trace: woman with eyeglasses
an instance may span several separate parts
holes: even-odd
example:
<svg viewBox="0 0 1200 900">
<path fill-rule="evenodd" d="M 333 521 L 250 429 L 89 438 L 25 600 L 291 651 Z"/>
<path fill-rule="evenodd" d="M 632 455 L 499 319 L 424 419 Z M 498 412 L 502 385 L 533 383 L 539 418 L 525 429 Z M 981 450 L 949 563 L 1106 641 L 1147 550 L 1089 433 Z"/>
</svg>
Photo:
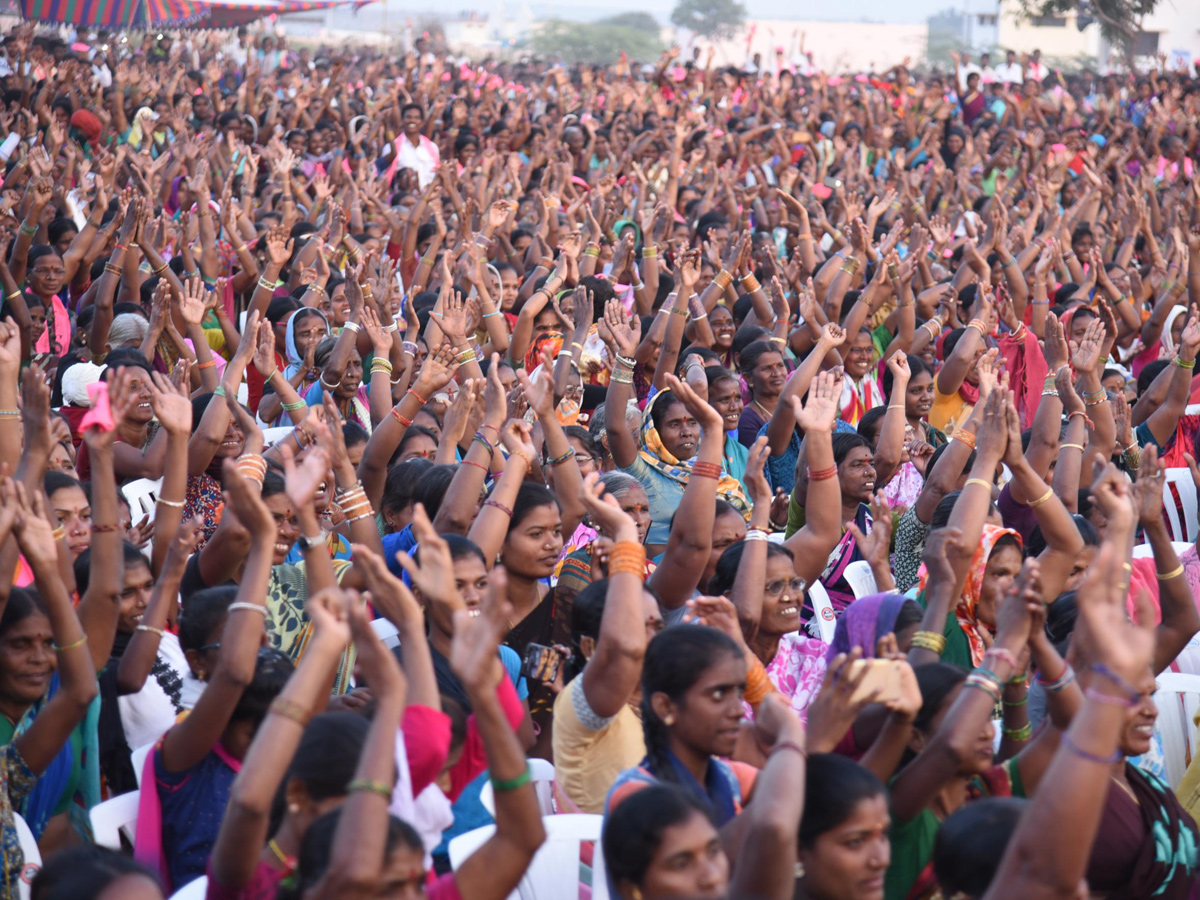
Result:
<svg viewBox="0 0 1200 900">
<path fill-rule="evenodd" d="M 857 425 L 863 414 L 874 408 L 886 405 L 886 400 L 875 369 L 875 347 L 871 332 L 864 328 L 854 336 L 844 354 L 845 378 L 842 383 L 841 418 L 853 426 Z"/>
</svg>

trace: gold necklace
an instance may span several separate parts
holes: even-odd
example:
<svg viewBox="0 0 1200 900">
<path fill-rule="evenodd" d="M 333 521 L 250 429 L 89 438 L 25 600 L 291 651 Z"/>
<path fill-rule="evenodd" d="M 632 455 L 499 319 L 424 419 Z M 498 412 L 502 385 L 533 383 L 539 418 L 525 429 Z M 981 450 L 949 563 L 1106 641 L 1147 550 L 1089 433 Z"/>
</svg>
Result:
<svg viewBox="0 0 1200 900">
<path fill-rule="evenodd" d="M 765 408 L 758 400 L 757 398 L 752 398 L 752 404 L 757 407 L 768 420 L 772 417 L 773 413 Z"/>
</svg>

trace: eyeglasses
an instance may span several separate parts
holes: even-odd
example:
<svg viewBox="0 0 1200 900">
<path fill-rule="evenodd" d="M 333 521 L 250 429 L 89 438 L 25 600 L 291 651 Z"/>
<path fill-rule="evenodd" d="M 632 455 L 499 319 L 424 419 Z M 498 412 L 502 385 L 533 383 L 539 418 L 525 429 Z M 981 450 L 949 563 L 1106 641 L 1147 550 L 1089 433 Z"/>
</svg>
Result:
<svg viewBox="0 0 1200 900">
<path fill-rule="evenodd" d="M 765 591 L 768 595 L 775 596 L 782 596 L 786 590 L 789 596 L 795 597 L 799 597 L 803 595 L 807 586 L 806 580 L 799 577 L 788 580 L 780 580 L 769 583 L 765 586 Z"/>
<path fill-rule="evenodd" d="M 203 653 L 210 650 L 215 650 L 221 648 L 221 643 L 217 642 L 203 646 L 197 649 L 197 653 Z"/>
</svg>

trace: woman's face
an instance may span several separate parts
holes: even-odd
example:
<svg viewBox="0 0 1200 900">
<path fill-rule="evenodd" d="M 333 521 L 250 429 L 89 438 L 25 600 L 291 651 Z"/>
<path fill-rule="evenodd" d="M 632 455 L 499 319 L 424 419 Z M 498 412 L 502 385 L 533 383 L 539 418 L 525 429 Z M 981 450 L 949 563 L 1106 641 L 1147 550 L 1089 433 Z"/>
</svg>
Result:
<svg viewBox="0 0 1200 900">
<path fill-rule="evenodd" d="M 32 341 L 36 342 L 45 333 L 47 315 L 46 308 L 40 305 L 30 305 L 28 308 L 31 321 L 30 332 Z"/>
<path fill-rule="evenodd" d="M 235 420 L 231 419 L 224 437 L 216 452 L 215 457 L 221 459 L 227 458 L 234 459 L 241 455 L 245 440 L 243 432 Z"/>
<path fill-rule="evenodd" d="M 787 379 L 787 371 L 781 354 L 774 351 L 762 353 L 755 367 L 749 372 L 755 398 L 760 399 L 764 397 L 777 397 L 782 391 Z"/>
<path fill-rule="evenodd" d="M 845 357 L 845 369 L 847 374 L 854 379 L 860 379 L 870 370 L 873 362 L 874 345 L 870 334 L 861 330 L 855 337 Z"/>
<path fill-rule="evenodd" d="M 701 585 L 707 584 L 714 574 L 717 563 L 721 555 L 726 549 L 745 537 L 747 526 L 745 521 L 740 514 L 735 511 L 727 511 L 715 517 L 714 523 L 709 561 L 700 582 Z"/>
<path fill-rule="evenodd" d="M 855 500 L 859 502 L 869 502 L 874 491 L 876 474 L 871 451 L 867 447 L 857 446 L 851 449 L 838 468 L 838 475 L 841 489 L 844 500 Z"/>
<path fill-rule="evenodd" d="M 329 297 L 329 303 L 331 319 L 335 326 L 340 327 L 344 326 L 349 319 L 350 311 L 350 305 L 345 293 L 345 286 L 342 284 L 337 286 Z"/>
<path fill-rule="evenodd" d="M 51 253 L 40 257 L 35 261 L 29 272 L 30 285 L 33 292 L 44 298 L 50 297 L 58 293 L 63 287 L 65 280 L 65 269 L 63 261 L 57 254 Z"/>
<path fill-rule="evenodd" d="M 696 454 L 700 437 L 700 425 L 681 402 L 671 402 L 666 411 L 658 430 L 662 442 L 667 451 L 677 460 L 689 460 Z"/>
<path fill-rule="evenodd" d="M 734 431 L 738 429 L 740 419 L 744 406 L 739 383 L 736 379 L 725 378 L 713 385 L 709 394 L 709 403 L 722 417 L 725 431 Z"/>
<path fill-rule="evenodd" d="M 92 526 L 91 517 L 92 513 L 87 496 L 81 488 L 72 485 L 55 490 L 49 497 L 52 506 L 63 528 L 67 545 L 73 561 L 89 546 Z"/>
<path fill-rule="evenodd" d="M 1071 319 L 1069 340 L 1076 343 L 1082 342 L 1087 327 L 1094 316 L 1088 315 L 1078 312 Z M 1184 317 L 1180 316 L 1177 321 Z"/>
<path fill-rule="evenodd" d="M 34 703 L 46 693 L 56 666 L 56 657 L 53 647 L 53 636 L 49 620 L 43 613 L 34 612 L 9 627 L 0 638 L 0 696 L 13 704 L 26 705 Z"/>
<path fill-rule="evenodd" d="M 361 357 L 356 350 L 351 349 L 345 370 L 341 382 L 335 390 L 334 395 L 337 400 L 348 400 L 354 397 L 362 383 L 363 377 L 363 367 Z"/>
<path fill-rule="evenodd" d="M 426 896 L 425 888 L 426 876 L 423 853 L 406 845 L 398 845 L 387 857 L 374 892 L 370 896 L 376 900 L 423 900 Z"/>
<path fill-rule="evenodd" d="M 310 346 L 318 343 L 329 335 L 328 328 L 320 316 L 298 312 L 303 318 L 298 321 L 293 330 L 295 346 L 301 359 L 303 359 Z"/>
<path fill-rule="evenodd" d="M 719 900 L 726 896 L 729 873 L 729 863 L 720 842 L 719 834 L 709 820 L 698 811 L 685 821 L 664 829 L 659 845 L 646 870 L 642 884 L 638 887 L 624 883 L 620 887 L 622 897 L 628 900 L 639 897 L 643 900 L 674 900 L 685 897 L 691 900 Z"/>
<path fill-rule="evenodd" d="M 1175 347 L 1179 347 L 1181 343 L 1181 337 L 1187 316 L 1183 315 L 1177 315 L 1171 325 L 1170 331 L 1172 340 Z"/>
<path fill-rule="evenodd" d="M 73 477 L 77 477 L 72 449 L 63 443 L 56 443 L 52 445 L 47 468 L 50 470 L 61 471 Z"/>
<path fill-rule="evenodd" d="M 735 332 L 734 320 L 731 313 L 725 306 L 717 305 L 709 316 L 710 325 L 714 335 L 714 342 L 717 350 L 723 352 L 730 349 Z"/>
<path fill-rule="evenodd" d="M 1102 387 L 1115 394 L 1124 394 L 1126 390 L 1126 385 L 1125 378 L 1118 373 L 1114 373 L 1102 379 Z"/>
<path fill-rule="evenodd" d="M 814 900 L 881 900 L 884 895 L 884 878 L 890 862 L 890 817 L 886 794 L 860 800 L 846 819 L 830 830 L 819 835 L 811 847 L 799 849 L 799 859 L 803 863 L 805 896 Z"/>
<path fill-rule="evenodd" d="M 137 563 L 125 567 L 123 590 L 120 596 L 120 607 L 118 628 L 122 633 L 133 634 L 140 623 L 154 587 L 154 577 L 147 564 Z"/>
<path fill-rule="evenodd" d="M 643 487 L 639 484 L 631 487 L 618 497 L 617 500 L 622 510 L 633 519 L 637 528 L 639 543 L 644 543 L 652 520 L 649 510 L 649 504 L 647 495 Z"/>
<path fill-rule="evenodd" d="M 575 452 L 575 460 L 579 467 L 581 474 L 585 476 L 591 473 L 600 471 L 601 458 L 591 456 L 592 451 L 586 449 L 581 441 L 577 438 L 569 436 L 568 440 L 571 447 Z"/>
<path fill-rule="evenodd" d="M 128 416 L 131 422 L 140 425 L 148 424 L 153 419 L 152 396 L 149 388 L 150 378 L 149 373 L 137 367 L 129 367 L 125 370 L 128 374 L 128 386 L 136 401 Z"/>
<path fill-rule="evenodd" d="M 265 498 L 265 503 L 275 521 L 277 530 L 273 556 L 273 565 L 279 565 L 285 562 L 286 558 L 292 547 L 296 542 L 300 533 L 299 523 L 290 501 L 285 493 L 278 493 Z"/>
<path fill-rule="evenodd" d="M 488 586 L 488 572 L 482 561 L 472 553 L 452 562 L 456 587 L 464 606 L 472 616 L 476 616 Z M 429 597 L 421 596 L 421 600 L 426 606 L 433 628 L 444 635 L 452 636 L 454 632 L 453 618 L 457 607 L 444 603 L 432 601 Z"/>
<path fill-rule="evenodd" d="M 797 630 L 800 626 L 800 608 L 804 601 L 805 581 L 796 574 L 792 561 L 784 555 L 770 555 L 767 561 L 762 611 L 759 631 L 767 635 L 783 635 Z"/>
<path fill-rule="evenodd" d="M 986 564 L 976 614 L 978 620 L 994 630 L 996 613 L 1002 600 L 1014 583 L 1022 564 L 1022 553 L 1016 546 L 1006 544 L 993 549 Z"/>
<path fill-rule="evenodd" d="M 1148 667 L 1141 680 L 1135 684 L 1141 693 L 1136 704 L 1127 710 L 1119 743 L 1121 752 L 1126 756 L 1137 756 L 1149 752 L 1151 748 L 1153 728 L 1158 715 L 1158 710 L 1153 698 L 1156 687 L 1153 673 Z"/>
<path fill-rule="evenodd" d="M 433 439 L 425 435 L 418 435 L 407 442 L 404 449 L 397 462 L 415 458 L 436 459 L 437 445 Z"/>
<path fill-rule="evenodd" d="M 738 737 L 742 714 L 742 697 L 746 682 L 746 665 L 741 655 L 726 653 L 719 656 L 707 667 L 677 705 L 667 701 L 669 708 L 665 711 L 674 718 L 675 724 L 670 728 L 672 737 L 684 745 L 701 754 L 727 757 L 732 754 Z M 665 696 L 657 693 L 656 699 Z"/>
<path fill-rule="evenodd" d="M 931 410 L 934 399 L 933 377 L 929 372 L 924 371 L 911 378 L 905 394 L 906 414 L 908 418 L 924 419 Z"/>
<path fill-rule="evenodd" d="M 1067 581 L 1064 586 L 1063 591 L 1075 590 L 1082 580 L 1083 576 L 1094 560 L 1098 548 L 1090 545 L 1085 545 L 1073 561 L 1072 569 Z"/>
<path fill-rule="evenodd" d="M 510 529 L 503 544 L 502 555 L 506 567 L 515 574 L 529 578 L 550 577 L 563 547 L 562 520 L 557 504 L 547 504 L 531 509 L 518 525 Z"/>
</svg>

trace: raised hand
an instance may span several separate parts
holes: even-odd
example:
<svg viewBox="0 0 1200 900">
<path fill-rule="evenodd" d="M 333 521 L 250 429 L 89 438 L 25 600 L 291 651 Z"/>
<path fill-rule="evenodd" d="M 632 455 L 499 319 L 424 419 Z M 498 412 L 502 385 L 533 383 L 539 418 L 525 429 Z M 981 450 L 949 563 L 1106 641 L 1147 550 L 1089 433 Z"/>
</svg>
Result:
<svg viewBox="0 0 1200 900">
<path fill-rule="evenodd" d="M 605 310 L 605 322 L 618 354 L 626 358 L 632 358 L 640 340 L 641 323 L 638 317 L 630 318 L 620 301 L 613 299 L 608 301 Z"/>
<path fill-rule="evenodd" d="M 177 383 L 163 373 L 154 372 L 151 377 L 147 386 L 151 394 L 151 402 L 154 413 L 161 425 L 172 435 L 185 436 L 191 432 L 193 417 L 191 401 L 184 381 Z M 190 364 L 185 360 L 181 360 L 177 365 L 177 370 L 182 369 L 185 377 Z"/>
<path fill-rule="evenodd" d="M 604 485 L 600 481 L 600 473 L 593 472 L 585 477 L 581 498 L 593 524 L 604 535 L 616 541 L 638 541 L 638 531 L 636 523 L 631 516 L 622 510 L 617 500 L 610 494 L 606 494 Z"/>
<path fill-rule="evenodd" d="M 430 397 L 446 386 L 453 378 L 458 366 L 454 349 L 449 343 L 445 343 L 428 354 L 418 376 L 414 389 L 421 397 Z"/>
<path fill-rule="evenodd" d="M 665 382 L 667 389 L 671 391 L 676 400 L 680 401 L 701 426 L 703 434 L 723 434 L 724 425 L 722 416 L 708 403 L 699 397 L 690 385 L 668 372 L 665 376 Z"/>
<path fill-rule="evenodd" d="M 841 390 L 839 385 L 835 391 L 835 380 L 831 372 L 820 372 L 813 381 L 803 406 L 799 398 L 794 396 L 790 398 L 797 424 L 805 434 L 812 432 L 832 432 L 833 425 L 839 410 Z"/>
</svg>

